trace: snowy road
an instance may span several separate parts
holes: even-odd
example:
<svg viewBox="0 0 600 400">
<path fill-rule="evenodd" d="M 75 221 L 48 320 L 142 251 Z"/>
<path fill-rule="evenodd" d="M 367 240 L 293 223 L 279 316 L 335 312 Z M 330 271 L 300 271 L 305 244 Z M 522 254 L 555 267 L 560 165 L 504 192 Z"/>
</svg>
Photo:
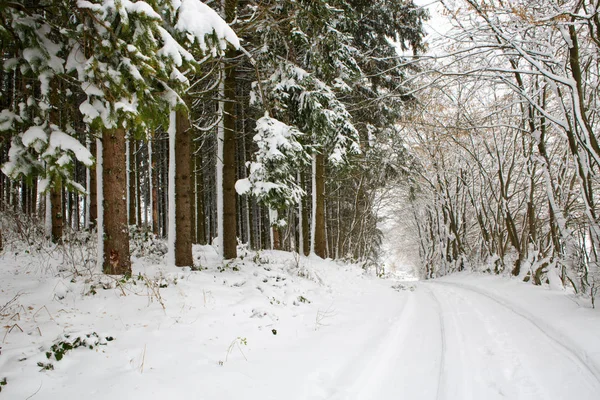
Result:
<svg viewBox="0 0 600 400">
<path fill-rule="evenodd" d="M 354 328 L 330 329 L 312 349 L 302 346 L 306 352 L 293 355 L 293 376 L 299 378 L 292 382 L 276 373 L 277 379 L 288 391 L 288 397 L 298 399 L 362 400 L 375 399 L 461 400 L 476 399 L 600 399 L 600 377 L 597 352 L 592 358 L 583 343 L 556 328 L 551 324 L 509 299 L 514 293 L 504 293 L 504 297 L 474 286 L 441 280 L 436 282 L 416 283 L 414 291 L 407 290 L 396 293 L 395 304 L 390 304 L 386 293 L 380 291 L 366 292 L 358 298 L 365 309 L 360 309 L 358 303 L 352 306 L 360 321 L 354 320 Z M 367 311 L 368 305 L 377 303 L 381 302 L 389 305 Z M 564 295 L 559 301 L 570 303 Z M 270 359 L 269 364 L 278 363 L 277 359 Z M 273 393 L 262 393 L 269 399 Z"/>
<path fill-rule="evenodd" d="M 564 341 L 561 335 L 523 311 L 485 292 L 457 284 L 445 283 L 420 283 L 414 292 L 407 292 L 403 305 L 386 330 L 370 339 L 378 344 L 374 348 L 356 349 L 356 355 L 338 377 L 338 390 L 323 398 L 340 399 L 420 399 L 453 400 L 470 399 L 600 399 L 600 376 L 595 365 L 585 355 L 584 350 Z"/>
<path fill-rule="evenodd" d="M 346 369 L 342 369 L 336 382 L 337 389 L 329 396 L 319 397 L 333 399 L 419 399 L 446 400 L 483 399 L 598 399 L 600 395 L 600 379 L 595 367 L 582 357 L 583 350 L 571 347 L 557 339 L 558 333 L 549 333 L 534 319 L 502 301 L 468 288 L 450 283 L 421 283 L 414 292 L 407 292 L 402 307 L 387 328 L 371 339 L 377 345 L 357 350 Z"/>
<path fill-rule="evenodd" d="M 600 377 L 594 365 L 580 355 L 583 351 L 560 341 L 559 335 L 530 316 L 507 303 L 488 294 L 461 285 L 446 283 L 433 283 L 420 285 L 436 300 L 441 347 L 440 370 L 436 399 L 571 399 L 597 399 L 600 395 Z"/>
</svg>

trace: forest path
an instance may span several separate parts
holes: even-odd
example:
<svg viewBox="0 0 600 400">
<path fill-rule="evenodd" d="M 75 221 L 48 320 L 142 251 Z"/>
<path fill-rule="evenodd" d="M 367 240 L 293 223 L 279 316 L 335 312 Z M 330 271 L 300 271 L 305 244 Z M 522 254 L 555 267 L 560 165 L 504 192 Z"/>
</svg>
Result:
<svg viewBox="0 0 600 400">
<path fill-rule="evenodd" d="M 585 351 L 556 332 L 548 325 L 516 306 L 481 289 L 455 283 L 435 282 L 420 284 L 421 289 L 429 290 L 440 304 L 441 317 L 446 327 L 442 335 L 446 344 L 445 362 L 436 399 L 564 399 L 568 398 L 587 399 L 597 399 L 600 392 L 600 381 L 593 362 L 582 355 Z"/>
<path fill-rule="evenodd" d="M 332 400 L 405 399 L 431 400 L 508 399 L 599 399 L 600 377 L 597 366 L 600 356 L 581 338 L 562 330 L 554 323 L 561 317 L 551 311 L 558 305 L 573 306 L 574 315 L 582 311 L 586 319 L 597 323 L 599 314 L 594 310 L 577 308 L 571 298 L 562 294 L 546 299 L 551 293 L 514 282 L 501 291 L 494 287 L 477 286 L 456 276 L 450 279 L 392 285 L 400 289 L 390 297 L 389 282 L 378 284 L 356 296 L 338 302 L 340 315 L 345 315 L 344 322 L 338 326 L 335 322 L 321 330 L 318 342 L 297 344 L 304 350 L 293 355 L 291 371 L 297 380 L 290 382 L 287 397 L 293 399 Z M 543 314 L 525 304 L 531 301 L 535 305 L 546 303 Z M 590 327 L 571 323 L 573 329 L 584 331 Z M 278 363 L 277 356 L 268 363 Z M 525 297 L 519 297 L 523 288 Z M 288 380 L 283 375 L 277 379 Z"/>
<path fill-rule="evenodd" d="M 363 343 L 362 347 L 353 347 L 346 358 L 337 359 L 333 374 L 319 373 L 322 390 L 313 391 L 314 399 L 348 400 L 377 399 L 416 399 L 449 400 L 486 399 L 598 399 L 600 383 L 594 362 L 587 354 L 584 348 L 561 334 L 543 321 L 498 296 L 479 288 L 441 280 L 416 284 L 414 291 L 402 291 L 398 301 L 401 307 L 388 306 L 389 318 L 368 319 L 373 329 L 363 332 L 369 336 L 362 339 L 354 338 L 352 342 Z M 318 371 L 325 371 L 333 365 L 319 365 Z"/>
</svg>

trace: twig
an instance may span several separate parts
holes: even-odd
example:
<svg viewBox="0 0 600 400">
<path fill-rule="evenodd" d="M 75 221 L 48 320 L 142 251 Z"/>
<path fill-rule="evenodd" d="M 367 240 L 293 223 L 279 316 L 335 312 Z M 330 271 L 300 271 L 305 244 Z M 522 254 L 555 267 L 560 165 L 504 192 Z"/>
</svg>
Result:
<svg viewBox="0 0 600 400">
<path fill-rule="evenodd" d="M 145 344 L 143 353 L 142 358 L 142 360 L 140 368 L 140 373 L 143 373 L 144 369 L 145 362 L 145 358 L 146 352 L 147 344 Z"/>
<path fill-rule="evenodd" d="M 150 290 L 151 294 L 150 299 L 156 297 L 157 300 L 165 312 L 166 312 L 166 307 L 162 298 L 162 296 L 160 293 L 160 289 L 159 285 L 155 282 L 149 279 L 148 278 L 147 276 L 143 275 L 143 278 L 146 284 L 146 285 Z"/>
<path fill-rule="evenodd" d="M 328 326 L 328 324 L 324 323 L 325 320 L 334 316 L 335 316 L 335 314 L 334 310 L 331 310 L 331 305 L 327 310 L 322 312 L 323 311 L 318 310 L 316 315 L 315 326 L 315 331 L 317 331 L 320 327 L 324 326 Z"/>
<path fill-rule="evenodd" d="M 10 333 L 16 326 L 22 333 L 24 332 L 22 328 L 17 324 L 16 323 L 9 328 L 8 328 L 3 338 L 3 343 L 4 343 L 6 338 L 9 332 Z"/>
<path fill-rule="evenodd" d="M 43 383 L 43 381 L 41 381 L 40 384 L 39 388 L 34 393 L 25 399 L 27 400 L 31 399 L 34 396 L 40 391 Z"/>
<path fill-rule="evenodd" d="M 17 301 L 17 300 L 22 294 L 22 292 L 18 292 L 15 296 L 1 307 L 0 308 L 0 316 L 3 316 L 3 314 L 13 303 Z"/>
<path fill-rule="evenodd" d="M 227 362 L 228 361 L 228 357 L 232 351 L 235 346 L 237 345 L 237 346 L 245 360 L 248 361 L 244 353 L 239 344 L 240 337 L 239 339 L 239 337 L 233 340 L 228 348 L 226 355 L 225 361 Z"/>
<path fill-rule="evenodd" d="M 33 314 L 33 321 L 37 323 L 35 316 L 43 309 L 45 309 L 46 310 L 48 315 L 52 321 L 56 321 L 54 319 L 45 305 L 36 311 L 37 312 Z"/>
</svg>

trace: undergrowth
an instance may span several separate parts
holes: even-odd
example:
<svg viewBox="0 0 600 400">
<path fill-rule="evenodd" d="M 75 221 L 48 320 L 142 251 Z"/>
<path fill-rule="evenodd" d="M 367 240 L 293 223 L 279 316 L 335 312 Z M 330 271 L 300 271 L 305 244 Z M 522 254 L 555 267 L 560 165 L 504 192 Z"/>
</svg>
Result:
<svg viewBox="0 0 600 400">
<path fill-rule="evenodd" d="M 86 334 L 74 335 L 65 334 L 58 338 L 52 345 L 49 350 L 45 352 L 46 358 L 50 361 L 46 362 L 38 362 L 37 365 L 43 370 L 54 370 L 53 360 L 57 362 L 62 360 L 68 352 L 80 347 L 92 350 L 100 346 L 104 346 L 115 339 L 111 336 L 101 336 L 95 332 Z"/>
</svg>

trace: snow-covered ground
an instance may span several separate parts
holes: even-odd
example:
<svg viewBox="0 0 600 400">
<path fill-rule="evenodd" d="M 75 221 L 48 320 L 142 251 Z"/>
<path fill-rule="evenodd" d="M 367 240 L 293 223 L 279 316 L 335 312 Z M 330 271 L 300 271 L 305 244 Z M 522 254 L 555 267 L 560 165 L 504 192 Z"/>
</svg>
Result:
<svg viewBox="0 0 600 400">
<path fill-rule="evenodd" d="M 572 295 L 503 278 L 470 274 L 456 275 L 431 282 L 403 282 L 379 279 L 366 274 L 360 267 L 312 258 L 297 258 L 289 253 L 267 251 L 247 254 L 242 260 L 220 266 L 213 247 L 195 247 L 195 255 L 205 269 L 197 271 L 164 267 L 151 258 L 135 259 L 133 278 L 125 281 L 89 275 L 72 276 L 63 259 L 53 254 L 42 256 L 32 249 L 8 250 L 0 258 L 0 316 L 2 322 L 0 360 L 1 399 L 278 399 L 600 399 L 600 314 Z M 81 337 L 73 349 L 58 355 L 61 346 Z"/>
</svg>

